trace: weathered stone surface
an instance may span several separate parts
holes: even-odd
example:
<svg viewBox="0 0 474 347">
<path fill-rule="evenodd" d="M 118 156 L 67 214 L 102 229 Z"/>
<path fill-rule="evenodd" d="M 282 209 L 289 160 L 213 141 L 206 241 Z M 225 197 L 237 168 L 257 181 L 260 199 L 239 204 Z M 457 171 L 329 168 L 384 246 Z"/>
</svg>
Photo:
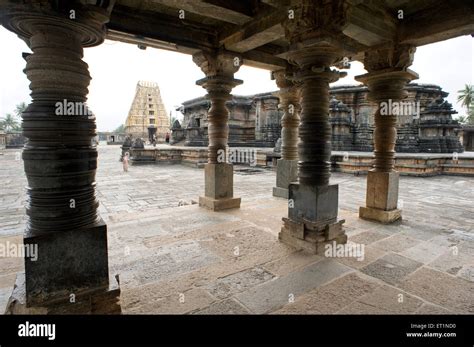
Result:
<svg viewBox="0 0 474 347">
<path fill-rule="evenodd" d="M 27 299 L 29 305 L 38 304 L 49 300 L 57 294 L 68 293 L 82 290 L 86 288 L 102 287 L 107 286 L 109 277 L 107 243 L 107 229 L 105 223 L 103 221 L 92 227 L 60 232 L 53 232 L 36 235 L 27 235 L 24 239 L 25 244 L 38 245 L 38 259 L 26 258 L 25 263 Z"/>
<path fill-rule="evenodd" d="M 296 160 L 279 159 L 277 162 L 276 183 L 276 188 L 284 189 L 288 190 L 289 184 L 293 182 L 297 182 L 298 178 L 298 161 Z M 282 197 L 284 196 L 274 194 L 274 196 L 278 196 Z M 287 191 L 287 196 L 289 194 Z"/>
<path fill-rule="evenodd" d="M 381 285 L 377 281 L 366 276 L 361 276 L 360 274 L 350 273 L 329 283 L 308 292 L 299 297 L 295 298 L 295 302 L 288 304 L 273 313 L 277 314 L 334 314 L 359 298 L 373 291 Z"/>
<path fill-rule="evenodd" d="M 387 283 L 396 285 L 398 283 L 405 277 L 414 271 L 422 265 L 421 263 L 415 261 L 401 256 L 393 253 L 390 253 L 377 260 L 370 264 L 362 268 L 360 271 L 374 277 L 381 279 Z"/>
<path fill-rule="evenodd" d="M 473 303 L 474 284 L 463 279 L 454 277 L 442 272 L 428 268 L 423 267 L 403 280 L 400 286 L 407 291 L 416 295 L 428 301 L 451 309 L 456 312 L 470 313 L 474 313 L 474 301 Z"/>
<path fill-rule="evenodd" d="M 294 207 L 289 206 L 288 211 L 288 217 L 294 221 L 300 222 L 304 222 L 304 219 L 312 222 L 330 220 L 337 218 L 338 206 L 338 185 L 318 186 L 310 186 L 297 183 L 298 184 L 290 184 L 289 189 L 289 199 L 294 202 Z"/>
<path fill-rule="evenodd" d="M 372 244 L 375 247 L 384 250 L 388 252 L 394 252 L 396 253 L 401 252 L 415 246 L 421 242 L 417 240 L 404 235 L 397 234 L 386 238 L 385 238 Z"/>
<path fill-rule="evenodd" d="M 307 291 L 320 286 L 329 281 L 351 270 L 345 266 L 328 259 L 323 260 L 305 267 L 284 277 L 279 278 L 263 284 L 237 295 L 237 299 L 241 302 L 254 313 L 265 313 L 273 311 L 288 303 L 292 296 L 295 298 Z"/>
<path fill-rule="evenodd" d="M 232 314 L 249 314 L 250 312 L 244 307 L 234 299 L 229 299 L 214 303 L 207 307 L 192 313 L 195 314 L 201 314 L 208 315 L 225 314 L 227 315 Z"/>
<path fill-rule="evenodd" d="M 376 221 L 385 224 L 391 223 L 401 219 L 401 210 L 396 209 L 389 211 L 361 206 L 359 210 L 359 216 L 364 219 Z"/>
<path fill-rule="evenodd" d="M 386 211 L 390 211 L 397 208 L 399 181 L 399 173 L 394 171 L 390 172 L 376 172 L 372 170 L 368 172 L 367 183 L 366 206 L 370 208 L 379 209 Z"/>
<path fill-rule="evenodd" d="M 208 287 L 208 291 L 215 297 L 219 299 L 224 299 L 249 289 L 255 286 L 268 281 L 274 278 L 272 274 L 261 268 L 257 267 L 217 279 L 213 284 Z"/>
<path fill-rule="evenodd" d="M 423 303 L 422 301 L 407 293 L 389 286 L 383 285 L 372 292 L 365 295 L 361 298 L 357 300 L 360 303 L 376 307 L 376 308 L 380 309 L 380 313 L 385 313 L 385 311 L 394 314 L 411 314 L 417 311 Z"/>
</svg>

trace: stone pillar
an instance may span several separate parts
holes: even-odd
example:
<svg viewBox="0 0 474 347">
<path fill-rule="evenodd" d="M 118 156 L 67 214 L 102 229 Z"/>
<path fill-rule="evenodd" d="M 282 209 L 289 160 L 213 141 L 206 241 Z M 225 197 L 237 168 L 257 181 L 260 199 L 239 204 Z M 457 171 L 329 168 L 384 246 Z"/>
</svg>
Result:
<svg viewBox="0 0 474 347">
<path fill-rule="evenodd" d="M 23 153 L 24 166 L 27 179 L 27 225 L 24 237 L 24 245 L 38 245 L 38 259 L 25 258 L 25 268 L 24 283 L 16 283 L 19 287 L 26 286 L 26 306 L 43 306 L 66 299 L 68 304 L 72 293 L 79 303 L 82 293 L 87 293 L 85 302 L 90 302 L 91 294 L 109 290 L 107 236 L 107 228 L 97 211 L 99 204 L 96 196 L 95 179 L 97 164 L 97 149 L 91 142 L 96 135 L 95 118 L 86 105 L 90 77 L 87 64 L 82 60 L 84 47 L 94 46 L 103 42 L 105 35 L 105 24 L 108 19 L 105 9 L 94 6 L 83 6 L 74 2 L 75 19 L 70 19 L 70 8 L 63 13 L 52 7 L 42 6 L 40 11 L 32 5 L 29 11 L 23 10 L 29 6 L 24 4 L 22 12 L 13 10 L 3 14 L 0 20 L 7 29 L 15 33 L 28 44 L 33 53 L 24 55 L 26 62 L 25 72 L 30 82 L 32 101 L 23 114 L 23 134 L 28 140 Z M 90 306 L 85 312 L 94 311 Z"/>
<path fill-rule="evenodd" d="M 227 148 L 229 129 L 228 124 L 229 112 L 226 106 L 226 101 L 231 99 L 231 90 L 236 86 L 242 83 L 242 81 L 234 78 L 234 74 L 239 68 L 241 64 L 241 58 L 227 52 L 200 52 L 193 55 L 193 60 L 201 69 L 205 73 L 206 77 L 196 82 L 199 85 L 206 89 L 208 93 L 206 97 L 210 100 L 211 106 L 208 112 L 208 134 L 209 138 L 208 155 L 208 162 L 205 166 L 205 195 L 199 198 L 199 205 L 215 211 L 240 207 L 241 199 L 233 197 L 233 165 L 227 162 Z"/>
<path fill-rule="evenodd" d="M 299 249 L 304 249 L 313 253 L 323 253 L 327 244 L 335 244 L 348 242 L 342 226 L 344 220 L 338 220 L 338 185 L 330 184 L 331 128 L 329 121 L 329 83 L 334 82 L 345 73 L 329 68 L 344 59 L 344 51 L 338 40 L 341 29 L 339 23 L 344 23 L 345 9 L 342 1 L 321 3 L 308 0 L 294 1 L 294 17 L 285 23 L 285 35 L 290 44 L 290 50 L 283 55 L 290 63 L 296 66 L 292 79 L 301 83 L 301 119 L 298 130 L 300 142 L 298 144 L 298 183 L 289 184 L 288 218 L 283 218 L 284 224 L 279 235 L 280 240 Z"/>
<path fill-rule="evenodd" d="M 295 83 L 287 79 L 286 75 L 292 75 L 288 69 L 273 72 L 273 76 L 279 89 L 278 96 L 280 100 L 280 108 L 284 111 L 281 121 L 282 130 L 281 131 L 281 158 L 277 162 L 276 187 L 273 187 L 273 196 L 280 197 L 288 199 L 288 188 L 290 183 L 298 181 L 298 136 L 299 114 L 300 109 L 299 94 L 298 88 Z"/>
<path fill-rule="evenodd" d="M 377 50 L 365 53 L 364 65 L 368 73 L 355 78 L 369 87 L 369 99 L 377 103 L 378 107 L 374 119 L 375 123 L 374 138 L 374 154 L 375 158 L 373 168 L 368 172 L 366 198 L 366 206 L 359 209 L 359 216 L 364 219 L 374 220 L 383 223 L 391 223 L 401 218 L 401 211 L 397 208 L 399 179 L 399 173 L 394 169 L 395 157 L 395 147 L 397 136 L 397 111 L 400 107 L 395 108 L 396 103 L 407 97 L 407 93 L 404 89 L 407 83 L 414 79 L 419 78 L 417 74 L 407 68 L 412 62 L 415 48 L 408 46 L 398 46 L 389 48 Z"/>
</svg>

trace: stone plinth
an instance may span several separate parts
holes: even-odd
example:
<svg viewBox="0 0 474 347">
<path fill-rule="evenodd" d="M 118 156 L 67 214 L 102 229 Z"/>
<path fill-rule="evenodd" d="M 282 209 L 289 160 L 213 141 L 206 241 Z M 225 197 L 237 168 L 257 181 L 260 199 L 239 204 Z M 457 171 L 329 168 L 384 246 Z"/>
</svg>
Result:
<svg viewBox="0 0 474 347">
<path fill-rule="evenodd" d="M 26 286 L 27 292 L 26 297 L 28 306 L 41 304 L 52 300 L 56 297 L 82 290 L 86 288 L 100 288 L 108 286 L 108 274 L 107 229 L 105 224 L 101 219 L 96 225 L 68 231 L 43 233 L 39 234 L 26 234 L 24 238 L 24 244 L 38 245 L 38 259 L 25 258 Z"/>
<path fill-rule="evenodd" d="M 289 204 L 288 215 L 291 220 L 298 222 L 302 222 L 306 221 L 317 222 L 335 221 L 337 217 L 338 207 L 338 185 L 326 185 L 322 186 L 308 185 L 296 183 L 289 184 Z"/>
<path fill-rule="evenodd" d="M 120 288 L 118 274 L 111 283 L 103 287 L 90 290 L 85 290 L 73 292 L 65 292 L 60 296 L 58 296 L 51 300 L 42 302 L 40 306 L 31 306 L 27 304 L 25 274 L 20 272 L 17 276 L 13 291 L 6 308 L 5 314 L 21 315 L 46 314 L 121 314 L 120 293 Z"/>
<path fill-rule="evenodd" d="M 298 181 L 298 160 L 279 159 L 277 162 L 276 183 L 276 187 L 273 187 L 273 196 L 280 197 L 288 199 L 289 195 L 288 186 L 289 188 L 290 183 Z"/>
<path fill-rule="evenodd" d="M 283 242 L 298 249 L 302 249 L 315 254 L 323 253 L 326 245 L 330 243 L 343 244 L 347 242 L 347 237 L 341 225 L 346 221 L 337 218 L 338 206 L 338 185 L 311 186 L 295 183 L 289 184 L 289 199 L 288 218 L 283 218 L 283 226 L 279 234 L 279 239 Z"/>
<path fill-rule="evenodd" d="M 373 220 L 385 223 L 390 223 L 401 218 L 401 211 L 397 209 L 399 178 L 399 173 L 395 171 L 387 172 L 377 172 L 373 170 L 368 172 L 367 182 L 366 207 L 361 207 L 359 211 L 359 215 L 361 218 Z"/>
<path fill-rule="evenodd" d="M 240 206 L 241 198 L 233 198 L 233 165 L 227 163 L 211 164 L 209 163 L 205 165 L 205 196 L 199 198 L 199 205 L 210 209 L 216 211 L 234 208 L 239 208 Z"/>
</svg>

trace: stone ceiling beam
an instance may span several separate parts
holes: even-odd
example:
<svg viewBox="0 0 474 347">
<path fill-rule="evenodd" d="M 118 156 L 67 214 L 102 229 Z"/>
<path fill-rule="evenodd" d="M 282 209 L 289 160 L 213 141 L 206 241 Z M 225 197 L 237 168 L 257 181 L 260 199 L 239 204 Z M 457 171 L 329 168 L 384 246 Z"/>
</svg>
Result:
<svg viewBox="0 0 474 347">
<path fill-rule="evenodd" d="M 110 21 L 106 26 L 114 32 L 120 32 L 131 37 L 136 37 L 138 44 L 140 39 L 147 38 L 158 41 L 171 43 L 182 49 L 175 50 L 185 53 L 192 53 L 196 50 L 205 49 L 211 49 L 217 46 L 217 38 L 215 33 L 206 30 L 202 28 L 191 28 L 182 24 L 182 22 L 165 15 L 149 12 L 132 10 L 127 7 L 120 7 L 116 5 L 112 13 Z M 118 39 L 117 33 L 107 36 L 107 38 L 131 43 L 131 42 Z"/>
<path fill-rule="evenodd" d="M 393 18 L 382 10 L 380 8 L 376 10 L 363 6 L 353 6 L 348 13 L 348 20 L 343 32 L 347 36 L 366 46 L 371 46 L 380 44 L 384 42 L 393 41 L 396 35 L 397 24 Z"/>
<path fill-rule="evenodd" d="M 446 1 L 441 3 L 437 6 L 426 10 L 420 11 L 406 19 L 406 22 L 403 22 L 400 29 L 399 38 L 401 44 L 407 44 L 419 46 L 445 40 L 464 35 L 474 34 L 474 3 L 470 0 L 466 1 L 457 1 L 455 6 L 450 2 Z"/>
<path fill-rule="evenodd" d="M 226 49 L 242 53 L 284 37 L 284 30 L 281 24 L 287 17 L 286 11 L 283 8 L 272 12 L 265 11 L 266 13 L 261 15 L 257 18 L 236 29 L 224 30 L 219 34 L 219 44 L 224 45 Z"/>
<path fill-rule="evenodd" d="M 241 25 L 253 19 L 250 13 L 244 13 L 230 6 L 231 2 L 228 1 L 226 6 L 218 1 L 214 1 L 190 0 L 154 0 L 153 2 L 161 4 L 178 10 L 182 10 L 202 16 L 238 25 Z M 177 16 L 178 18 L 178 11 Z"/>
</svg>

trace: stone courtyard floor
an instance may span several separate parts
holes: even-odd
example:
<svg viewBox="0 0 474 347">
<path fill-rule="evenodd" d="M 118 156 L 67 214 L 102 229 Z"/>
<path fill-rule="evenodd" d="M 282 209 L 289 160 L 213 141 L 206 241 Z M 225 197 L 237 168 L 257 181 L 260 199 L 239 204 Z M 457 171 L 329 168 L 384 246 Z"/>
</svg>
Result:
<svg viewBox="0 0 474 347">
<path fill-rule="evenodd" d="M 97 184 L 101 215 L 108 224 L 109 244 L 109 264 L 111 276 L 119 273 L 122 291 L 121 301 L 123 313 L 189 313 L 198 314 L 221 313 L 299 313 L 329 314 L 474 313 L 474 178 L 441 176 L 428 178 L 400 177 L 400 205 L 403 211 L 403 221 L 396 225 L 382 225 L 358 219 L 358 207 L 364 205 L 366 177 L 336 173 L 332 175 L 332 181 L 339 184 L 340 217 L 345 219 L 345 229 L 351 242 L 365 245 L 364 260 L 352 257 L 330 258 L 298 252 L 279 242 L 277 237 L 283 216 L 287 214 L 287 201 L 271 196 L 276 173 L 265 169 L 249 172 L 249 167 L 236 167 L 234 178 L 234 195 L 242 198 L 241 208 L 224 212 L 210 212 L 193 203 L 203 191 L 204 170 L 177 165 L 132 166 L 125 174 L 118 159 L 120 147 L 100 145 Z M 21 242 L 24 225 L 25 177 L 19 150 L 3 150 L 0 156 L 0 243 Z M 3 311 L 13 286 L 16 274 L 23 269 L 22 258 L 0 258 L 0 310 Z"/>
</svg>

